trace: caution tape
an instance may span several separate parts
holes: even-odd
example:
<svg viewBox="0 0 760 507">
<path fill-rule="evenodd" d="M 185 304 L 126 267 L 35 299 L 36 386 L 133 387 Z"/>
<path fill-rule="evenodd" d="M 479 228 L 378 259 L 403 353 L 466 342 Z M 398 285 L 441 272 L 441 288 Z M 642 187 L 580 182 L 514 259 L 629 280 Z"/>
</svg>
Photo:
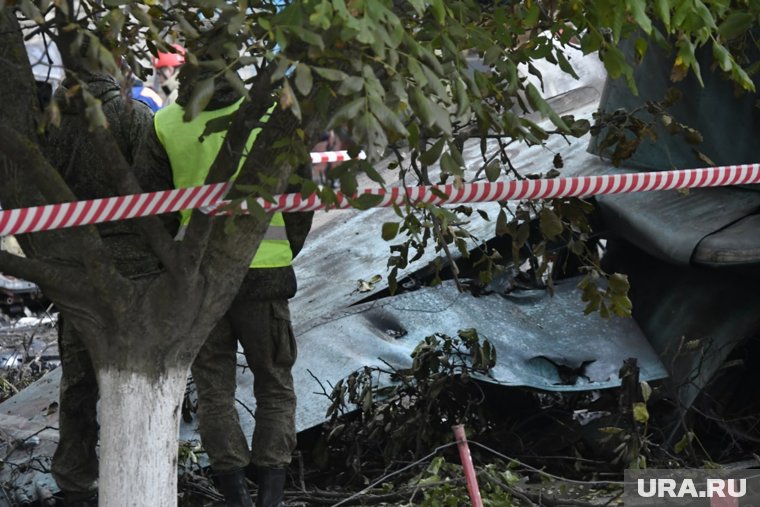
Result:
<svg viewBox="0 0 760 507">
<path fill-rule="evenodd" d="M 599 195 L 760 183 L 760 164 L 741 165 L 657 172 L 630 173 L 546 179 L 532 179 L 504 182 L 484 182 L 456 185 L 451 184 L 413 187 L 373 188 L 360 191 L 353 198 L 366 194 L 377 196 L 374 207 L 410 204 L 459 204 L 528 199 L 532 200 L 566 197 L 585 197 Z M 230 188 L 231 183 L 219 183 L 190 188 L 10 210 L 0 211 L 0 236 L 64 228 L 146 216 L 197 208 L 213 213 L 221 212 L 226 201 L 220 200 Z M 326 207 L 315 194 L 304 198 L 299 194 L 274 195 L 274 203 L 258 198 L 258 202 L 265 210 L 292 212 L 322 209 Z M 337 192 L 337 202 L 328 207 L 342 209 L 352 207 L 351 199 Z"/>
<path fill-rule="evenodd" d="M 396 187 L 388 189 L 375 188 L 365 189 L 348 199 L 344 194 L 336 193 L 337 202 L 329 208 L 345 209 L 353 207 L 351 200 L 363 194 L 379 196 L 379 200 L 372 207 L 384 207 L 407 204 L 432 204 L 436 205 L 493 202 L 524 199 L 533 200 L 566 197 L 586 197 L 599 195 L 693 188 L 725 186 L 760 183 L 760 164 L 741 165 L 656 172 L 627 173 L 547 179 L 531 179 L 503 182 L 484 182 L 456 185 L 452 184 L 410 187 Z M 326 208 L 317 195 L 311 195 L 305 198 L 298 194 L 282 194 L 274 197 L 274 202 L 258 199 L 259 204 L 267 211 L 282 211 L 286 212 L 311 211 Z M 203 211 L 214 213 L 227 202 L 222 202 Z"/>
<path fill-rule="evenodd" d="M 84 225 L 123 220 L 178 211 L 184 209 L 190 209 L 218 204 L 231 185 L 229 182 L 210 185 L 165 191 L 114 197 L 0 211 L 0 236 L 60 229 Z"/>
<path fill-rule="evenodd" d="M 344 150 L 342 151 L 320 152 L 311 152 L 311 160 L 312 164 L 341 162 L 350 160 L 353 158 L 347 153 L 349 152 Z M 366 154 L 362 151 L 357 155 L 356 159 L 366 159 Z"/>
</svg>

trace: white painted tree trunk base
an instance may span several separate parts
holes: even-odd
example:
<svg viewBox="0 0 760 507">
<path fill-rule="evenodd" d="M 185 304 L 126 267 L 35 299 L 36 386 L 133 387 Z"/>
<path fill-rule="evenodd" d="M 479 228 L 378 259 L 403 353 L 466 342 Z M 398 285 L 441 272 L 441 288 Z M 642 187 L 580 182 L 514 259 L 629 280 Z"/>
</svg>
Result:
<svg viewBox="0 0 760 507">
<path fill-rule="evenodd" d="M 100 395 L 100 454 L 99 477 L 99 507 L 177 507 L 177 452 L 179 428 L 180 405 L 188 371 L 175 369 L 163 373 L 160 377 L 150 377 L 146 374 L 110 369 L 98 372 Z"/>
</svg>

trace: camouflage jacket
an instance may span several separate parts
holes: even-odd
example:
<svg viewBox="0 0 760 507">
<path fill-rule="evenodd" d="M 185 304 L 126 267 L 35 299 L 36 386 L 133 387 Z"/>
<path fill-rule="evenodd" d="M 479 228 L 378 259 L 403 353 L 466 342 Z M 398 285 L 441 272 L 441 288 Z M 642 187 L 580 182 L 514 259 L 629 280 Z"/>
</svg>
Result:
<svg viewBox="0 0 760 507">
<path fill-rule="evenodd" d="M 59 172 L 78 199 L 92 199 L 117 195 L 117 189 L 109 171 L 103 167 L 93 140 L 88 131 L 88 125 L 81 112 L 69 101 L 67 94 L 72 82 L 66 80 L 55 94 L 62 115 L 59 127 L 51 126 L 47 129 L 44 150 L 47 159 Z M 146 105 L 122 96 L 119 83 L 112 77 L 101 74 L 92 74 L 85 79 L 89 91 L 101 101 L 104 115 L 108 123 L 108 127 L 127 163 L 131 164 L 152 124 L 152 113 Z M 132 221 L 99 224 L 97 228 L 108 252 L 111 256 L 117 269 L 123 274 L 131 277 L 157 271 L 161 266 L 148 245 L 147 241 Z M 151 181 L 141 181 L 142 186 L 152 186 Z M 149 174 L 143 171 L 143 177 Z"/>
</svg>

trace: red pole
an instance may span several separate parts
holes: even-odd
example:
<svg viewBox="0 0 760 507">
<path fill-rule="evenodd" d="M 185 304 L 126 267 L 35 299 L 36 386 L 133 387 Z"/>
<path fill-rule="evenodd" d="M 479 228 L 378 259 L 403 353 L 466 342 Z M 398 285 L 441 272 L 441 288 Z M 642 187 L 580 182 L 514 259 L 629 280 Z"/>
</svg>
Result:
<svg viewBox="0 0 760 507">
<path fill-rule="evenodd" d="M 465 431 L 463 425 L 456 425 L 452 427 L 458 447 L 461 462 L 463 466 L 467 487 L 471 501 L 472 507 L 483 507 L 483 506 L 476 475 L 466 437 Z"/>
<path fill-rule="evenodd" d="M 730 496 L 723 497 L 715 496 L 711 496 L 710 501 L 710 507 L 739 507 L 739 502 L 738 498 Z"/>
</svg>

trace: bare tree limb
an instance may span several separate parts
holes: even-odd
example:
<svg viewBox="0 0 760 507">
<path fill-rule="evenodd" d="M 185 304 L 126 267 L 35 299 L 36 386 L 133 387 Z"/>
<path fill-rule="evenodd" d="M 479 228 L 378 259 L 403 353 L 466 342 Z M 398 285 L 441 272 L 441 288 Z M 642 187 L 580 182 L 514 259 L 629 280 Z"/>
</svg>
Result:
<svg viewBox="0 0 760 507">
<path fill-rule="evenodd" d="M 14 196 L 10 203 L 17 205 L 43 205 L 51 202 L 76 201 L 76 197 L 66 184 L 60 175 L 44 158 L 37 145 L 24 136 L 4 125 L 0 125 L 0 136 L 3 140 L 0 149 L 6 163 L 0 169 L 8 184 L 2 193 L 3 198 Z M 65 232 L 69 236 L 77 236 L 77 249 L 69 248 L 63 257 L 78 260 L 85 268 L 94 287 L 104 294 L 108 294 L 113 288 L 115 280 L 119 279 L 127 283 L 118 273 L 112 262 L 104 262 L 108 257 L 102 242 L 94 227 L 78 227 Z M 43 246 L 33 248 L 35 257 L 43 253 L 48 258 L 51 249 L 58 250 L 65 247 L 66 242 L 56 242 L 52 241 Z M 35 243 L 38 238 L 30 238 L 28 242 Z"/>
<path fill-rule="evenodd" d="M 24 132 L 34 132 L 34 115 L 40 111 L 35 91 L 34 78 L 29 64 L 24 46 L 20 25 L 13 8 L 7 6 L 0 13 L 0 71 L 3 77 L 0 81 L 0 102 L 2 109 L 0 116 L 0 124 Z"/>
<path fill-rule="evenodd" d="M 22 257 L 0 250 L 0 271 L 35 283 L 41 287 L 47 294 L 58 293 L 76 294 L 91 290 L 88 284 L 83 281 L 83 273 L 75 267 L 61 266 L 41 260 Z"/>
<path fill-rule="evenodd" d="M 110 176 L 114 180 L 117 190 L 124 195 L 139 194 L 143 191 L 130 166 L 124 158 L 113 136 L 105 129 L 99 128 L 90 134 L 96 139 L 94 144 L 98 149 L 98 154 Z M 153 216 L 137 219 L 135 223 L 145 234 L 153 251 L 164 266 L 176 266 L 176 254 L 177 248 L 175 242 L 158 217 Z"/>
</svg>

